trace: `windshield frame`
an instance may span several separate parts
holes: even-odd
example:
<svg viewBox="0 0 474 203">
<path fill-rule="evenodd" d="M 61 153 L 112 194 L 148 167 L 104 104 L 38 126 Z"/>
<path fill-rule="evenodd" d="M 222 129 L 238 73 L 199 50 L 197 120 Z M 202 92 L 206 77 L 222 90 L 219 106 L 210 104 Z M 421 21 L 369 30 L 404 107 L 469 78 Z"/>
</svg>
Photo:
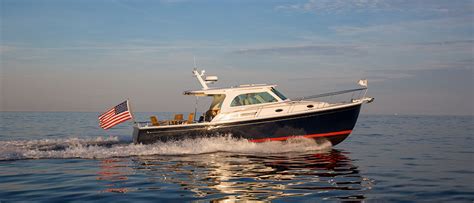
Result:
<svg viewBox="0 0 474 203">
<path fill-rule="evenodd" d="M 287 100 L 288 98 L 275 88 L 273 87 L 271 87 L 271 89 L 272 93 L 273 93 L 283 101 Z"/>
</svg>

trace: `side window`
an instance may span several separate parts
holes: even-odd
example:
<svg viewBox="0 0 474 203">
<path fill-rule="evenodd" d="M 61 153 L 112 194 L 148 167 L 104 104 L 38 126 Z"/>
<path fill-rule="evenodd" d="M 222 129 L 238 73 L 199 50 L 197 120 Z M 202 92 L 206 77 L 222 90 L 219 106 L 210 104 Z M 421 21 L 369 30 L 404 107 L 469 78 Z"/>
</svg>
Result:
<svg viewBox="0 0 474 203">
<path fill-rule="evenodd" d="M 266 92 L 262 92 L 258 93 L 252 93 L 242 94 L 234 98 L 232 102 L 231 103 L 231 107 L 237 106 L 250 105 L 264 103 L 276 102 L 278 100 L 277 99 L 273 97 L 273 96 Z"/>
<path fill-rule="evenodd" d="M 261 92 L 263 93 L 257 93 L 255 96 L 256 99 L 262 103 L 276 102 L 278 100 L 275 98 L 270 94 L 266 92 Z"/>
</svg>

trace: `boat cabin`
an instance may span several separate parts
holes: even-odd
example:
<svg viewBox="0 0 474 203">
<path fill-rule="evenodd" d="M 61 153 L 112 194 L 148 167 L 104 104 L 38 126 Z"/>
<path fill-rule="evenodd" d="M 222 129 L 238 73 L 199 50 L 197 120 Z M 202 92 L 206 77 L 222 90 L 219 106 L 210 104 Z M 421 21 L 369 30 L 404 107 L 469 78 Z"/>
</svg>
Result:
<svg viewBox="0 0 474 203">
<path fill-rule="evenodd" d="M 215 119 L 220 118 L 217 120 L 223 120 L 222 116 L 217 115 L 228 115 L 234 112 L 241 112 L 246 109 L 251 109 L 274 103 L 289 101 L 282 93 L 275 89 L 276 85 L 256 84 L 258 85 L 252 84 L 250 85 L 241 85 L 237 87 L 224 88 L 189 91 L 184 92 L 185 95 L 202 96 L 212 97 L 212 101 L 210 106 L 203 117 L 205 118 L 199 121 L 209 122 Z"/>
</svg>

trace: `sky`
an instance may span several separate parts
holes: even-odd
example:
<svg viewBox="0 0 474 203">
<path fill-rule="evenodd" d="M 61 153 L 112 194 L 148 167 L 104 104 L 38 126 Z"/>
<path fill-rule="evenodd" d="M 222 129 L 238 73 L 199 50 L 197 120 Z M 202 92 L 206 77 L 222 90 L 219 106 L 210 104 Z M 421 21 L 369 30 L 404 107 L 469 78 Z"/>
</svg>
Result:
<svg viewBox="0 0 474 203">
<path fill-rule="evenodd" d="M 295 1 L 279 0 L 228 0 L 50 0 L 0 0 L 0 111 L 83 111 L 102 112 L 128 98 L 135 112 L 194 112 L 194 97 L 181 95 L 184 90 L 199 89 L 199 84 L 192 74 L 194 56 L 199 69 L 205 69 L 208 74 L 220 76 L 215 86 L 228 86 L 250 83 L 262 83 L 279 84 L 278 88 L 290 98 L 356 87 L 357 81 L 363 77 L 369 80 L 368 96 L 375 97 L 375 102 L 364 106 L 363 113 L 370 114 L 463 115 L 474 115 L 474 0 L 299 0 Z"/>
</svg>

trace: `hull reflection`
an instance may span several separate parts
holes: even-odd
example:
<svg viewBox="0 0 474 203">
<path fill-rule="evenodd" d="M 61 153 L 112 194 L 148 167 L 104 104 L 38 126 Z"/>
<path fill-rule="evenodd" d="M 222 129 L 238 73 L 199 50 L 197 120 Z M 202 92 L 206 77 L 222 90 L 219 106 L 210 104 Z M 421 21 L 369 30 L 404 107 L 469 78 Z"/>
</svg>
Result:
<svg viewBox="0 0 474 203">
<path fill-rule="evenodd" d="M 279 155 L 271 154 L 261 155 L 248 155 L 242 154 L 220 153 L 180 156 L 158 156 L 140 157 L 135 159 L 135 170 L 139 171 L 149 177 L 150 181 L 178 185 L 184 190 L 193 192 L 194 198 L 222 202 L 241 200 L 258 200 L 262 201 L 269 200 L 291 198 L 291 200 L 321 200 L 325 199 L 346 200 L 365 200 L 364 191 L 371 188 L 372 184 L 370 180 L 361 176 L 358 168 L 349 157 L 347 152 L 332 149 L 333 150 L 311 154 L 307 153 L 299 153 Z"/>
</svg>

